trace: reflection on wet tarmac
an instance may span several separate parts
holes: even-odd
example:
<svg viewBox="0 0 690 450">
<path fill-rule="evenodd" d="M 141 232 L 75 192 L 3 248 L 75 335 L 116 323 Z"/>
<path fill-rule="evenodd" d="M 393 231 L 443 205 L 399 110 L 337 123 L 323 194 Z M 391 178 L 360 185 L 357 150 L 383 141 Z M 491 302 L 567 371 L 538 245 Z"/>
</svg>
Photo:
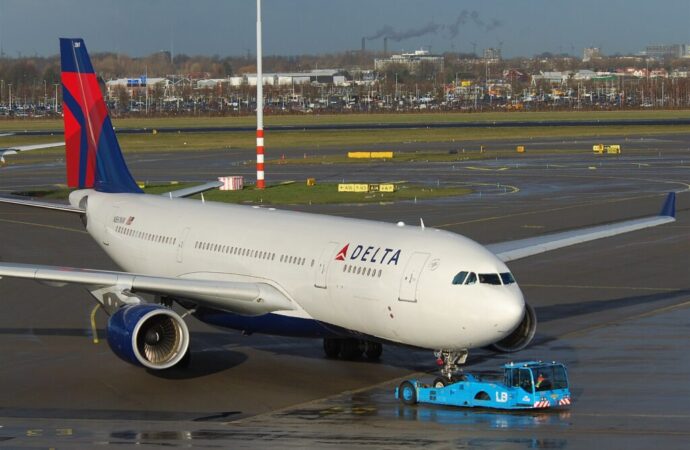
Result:
<svg viewBox="0 0 690 450">
<path fill-rule="evenodd" d="M 515 429 L 534 428 L 546 425 L 552 426 L 560 426 L 565 428 L 569 426 L 570 411 L 558 410 L 533 412 L 523 411 L 509 413 L 503 412 L 490 411 L 483 409 L 461 409 L 449 407 L 423 406 L 417 405 L 412 407 L 401 405 L 398 409 L 398 418 L 420 422 L 430 422 L 447 425 L 474 425 L 481 424 L 493 429 Z"/>
</svg>

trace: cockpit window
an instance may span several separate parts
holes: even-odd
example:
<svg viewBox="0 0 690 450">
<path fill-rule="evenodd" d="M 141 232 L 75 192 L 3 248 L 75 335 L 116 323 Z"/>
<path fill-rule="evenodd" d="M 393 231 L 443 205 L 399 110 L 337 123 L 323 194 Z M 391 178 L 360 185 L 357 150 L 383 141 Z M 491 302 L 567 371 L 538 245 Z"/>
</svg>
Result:
<svg viewBox="0 0 690 450">
<path fill-rule="evenodd" d="M 479 279 L 480 283 L 486 284 L 497 285 L 501 285 L 501 280 L 498 274 L 479 274 Z"/>
<path fill-rule="evenodd" d="M 467 278 L 468 272 L 464 271 L 460 271 L 453 279 L 452 284 L 455 285 L 461 285 L 464 283 L 466 278 Z"/>
<path fill-rule="evenodd" d="M 473 272 L 471 272 L 467 277 L 467 278 L 465 281 L 465 285 L 475 284 L 477 280 L 477 277 L 475 273 Z"/>
<path fill-rule="evenodd" d="M 501 273 L 500 276 L 502 281 L 504 285 L 515 283 L 515 279 L 514 278 L 510 272 L 505 272 L 507 273 Z"/>
</svg>

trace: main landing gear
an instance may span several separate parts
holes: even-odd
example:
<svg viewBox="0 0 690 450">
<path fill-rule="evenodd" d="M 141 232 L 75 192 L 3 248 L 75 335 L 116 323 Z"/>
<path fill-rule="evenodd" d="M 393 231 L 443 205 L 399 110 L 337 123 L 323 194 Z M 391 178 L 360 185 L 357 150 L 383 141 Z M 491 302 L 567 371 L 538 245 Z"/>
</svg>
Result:
<svg viewBox="0 0 690 450">
<path fill-rule="evenodd" d="M 462 374 L 458 374 L 461 370 L 459 366 L 465 364 L 468 354 L 468 350 L 440 350 L 434 352 L 434 356 L 437 358 L 437 362 L 441 367 L 441 376 L 435 379 L 433 385 L 438 388 L 442 387 L 462 379 Z"/>
<path fill-rule="evenodd" d="M 324 351 L 327 358 L 339 358 L 345 360 L 352 360 L 357 359 L 363 356 L 368 360 L 372 361 L 380 359 L 383 349 L 382 344 L 375 342 L 362 340 L 351 338 L 324 338 L 323 343 Z"/>
</svg>

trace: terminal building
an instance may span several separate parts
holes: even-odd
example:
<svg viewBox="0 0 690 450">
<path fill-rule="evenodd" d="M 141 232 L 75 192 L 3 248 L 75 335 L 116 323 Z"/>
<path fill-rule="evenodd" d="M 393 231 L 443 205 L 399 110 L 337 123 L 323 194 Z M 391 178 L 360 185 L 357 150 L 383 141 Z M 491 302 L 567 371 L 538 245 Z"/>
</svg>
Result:
<svg viewBox="0 0 690 450">
<path fill-rule="evenodd" d="M 412 73 L 417 72 L 423 64 L 430 64 L 437 68 L 438 71 L 442 71 L 444 67 L 444 60 L 443 56 L 430 54 L 430 52 L 426 50 L 417 50 L 412 53 L 404 53 L 386 58 L 379 58 L 375 59 L 375 70 L 380 72 L 385 71 L 388 66 L 393 65 L 401 65 L 406 67 Z"/>
</svg>

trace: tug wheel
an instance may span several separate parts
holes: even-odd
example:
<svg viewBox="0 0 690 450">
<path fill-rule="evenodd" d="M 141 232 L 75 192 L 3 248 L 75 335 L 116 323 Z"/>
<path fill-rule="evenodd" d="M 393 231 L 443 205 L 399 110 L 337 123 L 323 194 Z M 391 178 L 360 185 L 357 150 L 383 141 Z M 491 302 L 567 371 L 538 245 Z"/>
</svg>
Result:
<svg viewBox="0 0 690 450">
<path fill-rule="evenodd" d="M 409 405 L 413 405 L 417 403 L 417 397 L 416 390 L 413 384 L 409 381 L 404 381 L 399 387 L 399 395 L 400 399 L 404 404 Z"/>
</svg>

